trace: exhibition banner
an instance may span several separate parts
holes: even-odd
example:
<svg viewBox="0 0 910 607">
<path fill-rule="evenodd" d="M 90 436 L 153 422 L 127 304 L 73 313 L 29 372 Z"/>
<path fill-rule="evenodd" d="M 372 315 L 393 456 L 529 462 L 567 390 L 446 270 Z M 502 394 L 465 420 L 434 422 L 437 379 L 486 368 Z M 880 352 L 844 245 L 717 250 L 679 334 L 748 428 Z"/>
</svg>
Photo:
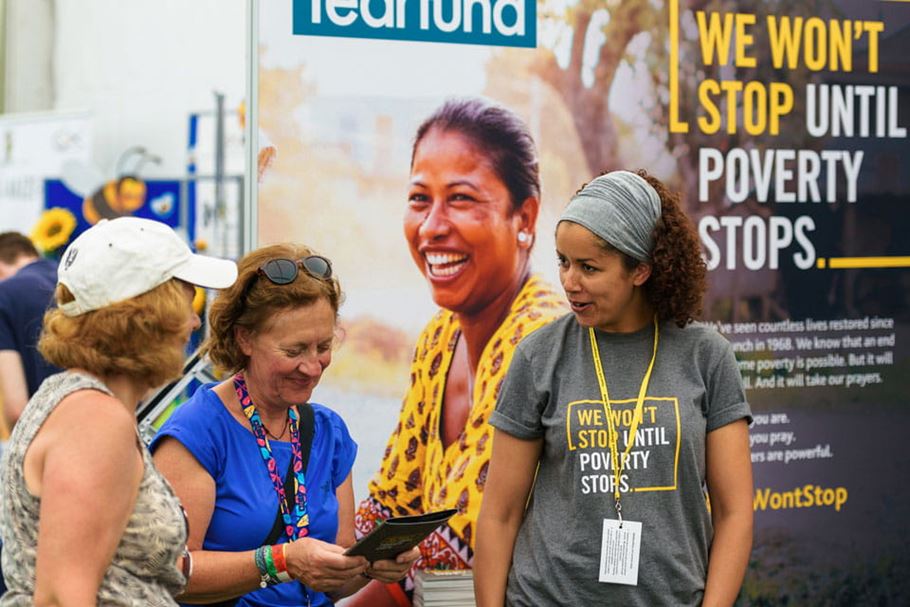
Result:
<svg viewBox="0 0 910 607">
<path fill-rule="evenodd" d="M 252 2 L 258 27 L 253 55 L 259 84 L 249 103 L 258 129 L 260 169 L 257 199 L 259 244 L 299 241 L 330 257 L 347 297 L 341 310 L 342 342 L 313 399 L 341 412 L 360 448 L 354 470 L 356 500 L 367 497 L 369 480 L 399 459 L 386 448 L 389 435 L 406 433 L 420 370 L 415 352 L 433 353 L 422 332 L 444 304 L 427 273 L 461 272 L 462 258 L 420 259 L 409 232 L 412 148 L 419 125 L 448 99 L 482 97 L 510 109 L 529 127 L 539 157 L 541 192 L 531 257 L 532 272 L 561 295 L 554 249 L 555 220 L 577 188 L 605 170 L 644 168 L 681 193 L 685 210 L 696 225 L 709 272 L 702 322 L 716 327 L 734 346 L 754 419 L 750 432 L 754 479 L 755 541 L 740 601 L 746 605 L 825 605 L 906 604 L 910 599 L 910 558 L 903 542 L 909 533 L 910 489 L 900 480 L 910 464 L 910 451 L 904 442 L 910 427 L 910 239 L 910 213 L 902 206 L 910 200 L 910 2 L 867 0 L 543 0 L 419 0 L 372 2 L 297 0 Z M 508 343 L 504 360 L 465 382 L 477 400 L 485 371 L 495 384 L 511 358 Z M 471 462 L 462 471 L 481 491 L 487 468 Z M 435 375 L 440 363 L 430 360 L 425 369 Z M 469 551 L 473 540 L 467 531 L 460 537 Z M 412 465 L 405 451 L 399 465 Z"/>
</svg>

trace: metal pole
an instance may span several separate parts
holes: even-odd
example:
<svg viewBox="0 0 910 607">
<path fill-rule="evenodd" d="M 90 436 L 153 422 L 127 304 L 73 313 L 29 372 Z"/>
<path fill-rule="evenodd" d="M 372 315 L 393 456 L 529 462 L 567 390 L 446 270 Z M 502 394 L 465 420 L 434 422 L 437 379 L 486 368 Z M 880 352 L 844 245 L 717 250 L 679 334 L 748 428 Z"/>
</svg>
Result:
<svg viewBox="0 0 910 607">
<path fill-rule="evenodd" d="M 223 251 L 228 240 L 228 226 L 226 208 L 224 197 L 224 180 L 225 166 L 224 149 L 225 145 L 224 122 L 224 94 L 215 92 L 215 148 L 214 171 L 214 207 L 216 221 L 220 222 L 221 234 L 220 241 L 220 247 Z"/>
<path fill-rule="evenodd" d="M 242 242 L 241 254 L 251 251 L 258 245 L 258 214 L 257 210 L 258 198 L 258 119 L 258 83 L 259 11 L 259 0 L 247 0 L 247 61 L 245 142 L 246 160 L 244 174 L 245 178 L 242 215 L 243 222 L 241 226 Z"/>
</svg>

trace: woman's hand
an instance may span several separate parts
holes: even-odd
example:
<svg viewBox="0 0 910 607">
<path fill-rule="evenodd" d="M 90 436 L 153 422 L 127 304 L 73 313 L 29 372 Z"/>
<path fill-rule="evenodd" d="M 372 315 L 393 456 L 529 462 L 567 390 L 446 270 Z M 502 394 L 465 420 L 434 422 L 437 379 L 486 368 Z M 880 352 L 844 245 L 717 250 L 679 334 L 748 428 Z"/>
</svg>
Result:
<svg viewBox="0 0 910 607">
<path fill-rule="evenodd" d="M 366 575 L 383 583 L 394 583 L 404 578 L 411 566 L 420 556 L 419 548 L 415 546 L 411 550 L 397 555 L 395 559 L 380 560 L 370 564 L 366 571 Z"/>
<path fill-rule="evenodd" d="M 285 553 L 288 574 L 293 578 L 300 581 L 308 587 L 320 592 L 332 592 L 339 589 L 352 578 L 365 572 L 370 564 L 363 556 L 352 557 L 343 555 L 345 548 L 312 538 L 304 538 L 299 540 L 286 544 Z"/>
</svg>

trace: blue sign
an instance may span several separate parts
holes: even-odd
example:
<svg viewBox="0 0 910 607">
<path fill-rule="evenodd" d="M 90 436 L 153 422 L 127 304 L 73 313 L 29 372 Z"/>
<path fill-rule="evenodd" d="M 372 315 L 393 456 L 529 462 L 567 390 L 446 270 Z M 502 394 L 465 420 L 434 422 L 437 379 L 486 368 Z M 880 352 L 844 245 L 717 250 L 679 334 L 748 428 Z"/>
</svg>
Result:
<svg viewBox="0 0 910 607">
<path fill-rule="evenodd" d="M 536 47 L 536 0 L 293 0 L 293 35 L 304 35 L 471 44 L 493 46 Z"/>
<path fill-rule="evenodd" d="M 145 199 L 142 205 L 128 213 L 129 215 L 156 220 L 175 228 L 180 227 L 180 192 L 181 182 L 177 180 L 144 180 L 146 191 Z M 44 184 L 45 208 L 60 207 L 70 210 L 77 219 L 77 226 L 70 240 L 90 227 L 91 221 L 86 215 L 86 199 L 81 195 L 71 191 L 60 179 L 45 179 Z M 195 205 L 191 200 L 187 213 L 188 225 L 184 226 L 191 246 L 195 237 L 196 220 Z"/>
</svg>

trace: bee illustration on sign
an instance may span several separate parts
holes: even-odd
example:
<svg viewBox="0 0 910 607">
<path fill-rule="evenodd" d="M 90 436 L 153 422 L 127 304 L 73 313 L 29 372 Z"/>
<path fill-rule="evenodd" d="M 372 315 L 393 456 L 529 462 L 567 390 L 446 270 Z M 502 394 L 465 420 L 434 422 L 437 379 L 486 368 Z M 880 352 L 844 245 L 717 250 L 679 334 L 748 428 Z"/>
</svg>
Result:
<svg viewBox="0 0 910 607">
<path fill-rule="evenodd" d="M 97 167 L 76 160 L 65 163 L 62 168 L 62 178 L 66 187 L 83 198 L 82 213 L 86 221 L 92 226 L 101 220 L 131 215 L 145 204 L 147 192 L 146 183 L 140 178 L 140 171 L 146 163 L 160 164 L 161 160 L 158 156 L 148 153 L 144 147 L 138 146 L 129 148 L 123 152 L 117 162 L 114 177 L 106 178 Z"/>
</svg>

